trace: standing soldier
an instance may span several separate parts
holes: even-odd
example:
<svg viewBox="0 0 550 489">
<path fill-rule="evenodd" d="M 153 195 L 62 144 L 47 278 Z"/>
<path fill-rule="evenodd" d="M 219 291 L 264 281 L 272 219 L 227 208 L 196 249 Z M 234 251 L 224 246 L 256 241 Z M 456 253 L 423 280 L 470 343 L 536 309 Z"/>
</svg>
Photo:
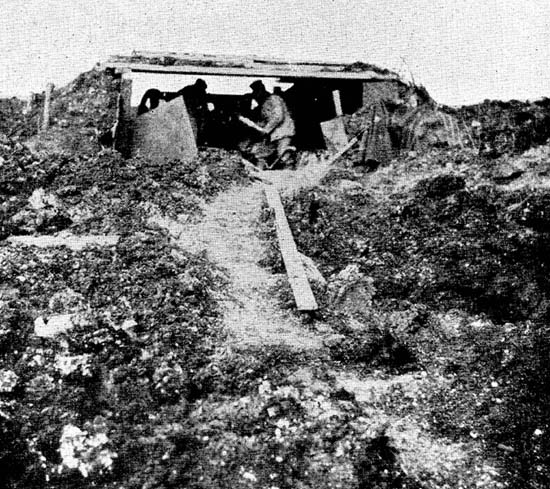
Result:
<svg viewBox="0 0 550 489">
<path fill-rule="evenodd" d="M 205 81 L 199 78 L 195 82 L 193 85 L 186 86 L 178 92 L 184 99 L 188 113 L 190 117 L 192 128 L 198 145 L 204 144 L 205 130 L 208 114 L 208 104 L 207 85 Z"/>
</svg>

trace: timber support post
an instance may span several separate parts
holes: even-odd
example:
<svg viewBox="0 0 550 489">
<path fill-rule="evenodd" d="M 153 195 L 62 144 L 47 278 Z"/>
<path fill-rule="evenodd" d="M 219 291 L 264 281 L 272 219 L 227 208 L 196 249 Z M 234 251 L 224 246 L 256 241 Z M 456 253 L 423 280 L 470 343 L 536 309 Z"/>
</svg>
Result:
<svg viewBox="0 0 550 489">
<path fill-rule="evenodd" d="M 129 157 L 131 153 L 133 138 L 134 115 L 131 107 L 132 85 L 132 79 L 121 78 L 121 83 L 120 92 L 117 103 L 117 117 L 115 138 L 114 145 L 115 149 L 121 153 L 125 157 Z"/>
<path fill-rule="evenodd" d="M 50 114 L 51 98 L 54 87 L 53 83 L 48 83 L 46 86 L 44 102 L 43 114 L 43 118 L 41 128 L 43 132 L 49 128 L 50 118 Z"/>
</svg>

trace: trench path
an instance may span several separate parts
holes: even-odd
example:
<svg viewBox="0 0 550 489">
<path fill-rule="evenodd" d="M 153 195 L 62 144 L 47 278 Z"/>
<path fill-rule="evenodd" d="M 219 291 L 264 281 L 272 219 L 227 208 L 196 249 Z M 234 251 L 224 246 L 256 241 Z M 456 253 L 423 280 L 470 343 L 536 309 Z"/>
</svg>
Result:
<svg viewBox="0 0 550 489">
<path fill-rule="evenodd" d="M 272 274 L 266 269 L 258 265 L 258 261 L 262 255 L 264 245 L 256 235 L 257 221 L 260 215 L 264 195 L 262 183 L 257 182 L 247 186 L 237 186 L 219 195 L 210 203 L 204 206 L 200 222 L 193 224 L 183 224 L 173 220 L 161 222 L 162 218 L 154 219 L 176 237 L 178 246 L 187 251 L 198 252 L 205 250 L 209 258 L 226 270 L 229 280 L 227 292 L 221 300 L 224 314 L 224 325 L 229 336 L 228 340 L 230 345 L 240 348 L 278 344 L 302 350 L 319 349 L 323 347 L 322 338 L 319 333 L 308 330 L 298 317 L 290 311 L 282 310 L 271 289 L 276 283 L 278 276 Z"/>
<path fill-rule="evenodd" d="M 256 224 L 265 198 L 262 182 L 247 186 L 235 186 L 204 206 L 200 223 L 188 224 L 158 216 L 152 220 L 170 232 L 181 249 L 196 252 L 206 251 L 208 257 L 226 270 L 229 280 L 226 293 L 222 299 L 225 329 L 228 334 L 228 345 L 240 350 L 259 346 L 284 345 L 304 352 L 324 349 L 323 340 L 333 332 L 325 325 L 317 323 L 313 331 L 291 312 L 283 310 L 271 290 L 279 277 L 258 265 L 264 246 L 256 234 Z M 350 371 L 332 370 L 337 386 L 353 393 L 374 426 L 385 426 L 394 446 L 400 454 L 400 460 L 404 469 L 429 473 L 452 473 L 464 471 L 469 464 L 493 470 L 481 454 L 464 445 L 429 433 L 425 421 L 420 422 L 413 414 L 391 414 L 384 409 L 385 400 L 396 387 L 410 399 L 421 399 L 426 385 L 436 386 L 445 383 L 446 379 L 439 375 L 426 376 L 421 373 L 398 375 L 371 374 L 361 375 Z M 290 192 L 317 183 L 326 171 L 326 167 L 308 165 L 307 169 L 290 172 L 286 171 L 270 172 L 266 175 L 280 191 Z M 314 373 L 306 367 L 305 374 L 309 383 L 314 380 Z"/>
</svg>

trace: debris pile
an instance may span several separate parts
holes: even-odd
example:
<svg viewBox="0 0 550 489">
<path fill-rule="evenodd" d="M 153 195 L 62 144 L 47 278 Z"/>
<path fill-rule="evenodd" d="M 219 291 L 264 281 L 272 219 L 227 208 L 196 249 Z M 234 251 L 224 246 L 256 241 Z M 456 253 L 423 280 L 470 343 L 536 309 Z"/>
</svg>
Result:
<svg viewBox="0 0 550 489">
<path fill-rule="evenodd" d="M 507 101 L 485 101 L 480 104 L 462 107 L 456 111 L 456 115 L 463 123 L 472 128 L 475 143 L 478 147 L 481 155 L 491 158 L 497 158 L 505 154 L 514 154 L 521 153 L 532 147 L 545 144 L 550 136 L 550 101 L 546 98 L 533 102 Z"/>
<path fill-rule="evenodd" d="M 17 460 L 18 470 L 6 470 L 6 482 L 37 488 L 46 481 L 55 487 L 68 483 L 78 473 L 93 485 L 110 480 L 128 481 L 137 474 L 134 464 L 139 460 L 150 458 L 157 434 L 180 419 L 192 394 L 194 373 L 204 365 L 218 334 L 218 310 L 213 295 L 221 284 L 221 276 L 205 259 L 179 251 L 176 258 L 166 237 L 159 233 L 149 232 L 122 240 L 117 246 L 108 248 L 91 247 L 77 253 L 68 250 L 2 246 L 0 261 L 2 292 L 0 331 L 1 364 L 0 375 L 0 424 L 3 435 L 2 460 Z M 22 431 L 29 447 L 6 441 L 20 439 Z M 17 296 L 3 296 L 10 287 L 18 290 Z M 156 478 L 154 474 L 142 473 L 143 482 Z M 149 420 L 146 429 L 143 420 Z"/>
<path fill-rule="evenodd" d="M 347 160 L 356 165 L 365 165 L 372 170 L 381 165 L 387 164 L 392 159 L 408 152 L 424 153 L 436 148 L 463 148 L 474 144 L 469 128 L 460 123 L 455 116 L 438 109 L 433 101 L 429 98 L 420 105 L 405 102 L 395 94 L 393 98 L 372 101 L 352 114 L 343 117 L 348 136 L 359 138 L 359 144 L 346 155 Z M 420 88 L 413 87 L 409 89 L 412 93 Z"/>
<path fill-rule="evenodd" d="M 45 150 L 51 152 L 74 152 L 92 154 L 100 150 L 98 139 L 99 135 L 113 126 L 117 119 L 117 104 L 120 88 L 120 78 L 102 70 L 93 69 L 80 75 L 72 82 L 66 86 L 53 90 L 50 111 L 50 125 L 49 129 L 31 138 L 29 142 L 35 150 Z"/>
<path fill-rule="evenodd" d="M 151 161 L 141 156 L 125 159 L 112 150 L 97 151 L 97 132 L 112 125 L 119 80 L 93 70 L 53 95 L 52 129 L 24 145 L 7 136 L 0 140 L 0 467 L 8 487 L 211 487 L 221 485 L 239 487 L 431 487 L 549 487 L 550 481 L 548 322 L 550 317 L 549 230 L 550 195 L 545 181 L 550 167 L 549 149 L 543 146 L 515 158 L 485 159 L 472 149 L 450 148 L 456 127 L 433 110 L 399 120 L 397 110 L 363 111 L 345 120 L 350 130 L 369 134 L 360 150 L 378 159 L 383 151 L 370 151 L 377 140 L 413 151 L 385 162 L 369 175 L 351 165 L 331 171 L 316 188 L 303 190 L 286 200 L 287 216 L 322 308 L 318 317 L 307 317 L 312 330 L 324 328 L 324 349 L 300 351 L 270 344 L 239 352 L 224 344 L 220 299 L 227 300 L 224 289 L 227 277 L 204 257 L 182 250 L 148 218 L 163 215 L 182 221 L 198 217 L 203 202 L 232 185 L 251 181 L 236 152 L 206 149 L 193 161 Z M 267 264 L 282 271 L 272 229 L 263 238 L 270 240 Z M 165 56 L 159 63 L 177 63 Z M 44 238 L 40 247 L 31 238 Z"/>
<path fill-rule="evenodd" d="M 7 99 L 0 99 L 0 137 L 21 140 L 28 138 L 38 133 L 41 118 L 42 108 L 41 96 L 35 95 L 30 101 L 26 102 L 15 97 Z"/>
<path fill-rule="evenodd" d="M 108 150 L 95 154 L 36 152 L 19 143 L 11 143 L 0 145 L 0 156 L 2 160 L 2 171 L 0 175 L 0 192 L 5 198 L 0 207 L 0 236 L 5 237 L 11 234 L 49 233 L 69 228 L 76 233 L 93 232 L 114 233 L 139 227 L 150 212 L 150 206 L 155 205 L 158 211 L 174 217 L 182 214 L 191 215 L 198 211 L 197 199 L 210 197 L 234 183 L 247 181 L 249 177 L 236 153 L 213 149 L 202 150 L 198 158 L 186 163 L 167 161 L 160 165 L 143 158 L 124 159 L 116 152 Z"/>
<path fill-rule="evenodd" d="M 545 453 L 550 444 L 550 437 L 543 427 L 547 423 L 549 399 L 546 394 L 550 376 L 546 367 L 541 367 L 548 355 L 548 320 L 550 312 L 550 277 L 546 250 L 550 245 L 548 218 L 548 147 L 539 147 L 512 159 L 486 160 L 467 150 L 446 151 L 439 150 L 395 160 L 369 176 L 349 169 L 333 171 L 317 188 L 303 190 L 285 202 L 286 213 L 299 249 L 317 262 L 323 275 L 336 278 L 355 269 L 370 280 L 370 292 L 362 299 L 363 307 L 338 309 L 325 300 L 323 314 L 337 332 L 327 345 L 332 358 L 344 363 L 404 372 L 429 364 L 432 372 L 442 372 L 450 381 L 426 394 L 426 402 L 413 408 L 436 420 L 435 430 L 456 440 L 483 439 L 514 486 L 529 484 L 542 488 L 550 482 L 550 470 Z M 522 169 L 508 179 L 501 178 L 501 164 Z M 363 183 L 351 192 L 340 189 L 342 180 Z M 277 266 L 279 258 L 273 255 L 266 262 Z"/>
<path fill-rule="evenodd" d="M 331 187 L 303 191 L 291 202 L 287 203 L 288 217 L 297 239 L 298 248 L 318 262 L 324 275 L 338 273 L 351 263 L 358 263 L 362 271 L 374 279 L 378 299 L 410 299 L 435 305 L 446 303 L 450 307 L 465 307 L 474 312 L 483 312 L 502 319 L 527 319 L 543 313 L 539 303 L 550 291 L 550 285 L 544 278 L 545 261 L 540 252 L 547 244 L 545 213 L 547 196 L 544 189 L 526 195 L 525 190 L 507 191 L 489 183 L 477 188 L 469 188 L 463 176 L 456 173 L 444 173 L 438 176 L 422 180 L 405 194 L 393 194 L 390 200 L 377 201 L 367 191 L 341 192 L 336 199 Z M 426 165 L 435 164 L 429 158 Z M 315 215 L 310 212 L 314 205 Z"/>
</svg>

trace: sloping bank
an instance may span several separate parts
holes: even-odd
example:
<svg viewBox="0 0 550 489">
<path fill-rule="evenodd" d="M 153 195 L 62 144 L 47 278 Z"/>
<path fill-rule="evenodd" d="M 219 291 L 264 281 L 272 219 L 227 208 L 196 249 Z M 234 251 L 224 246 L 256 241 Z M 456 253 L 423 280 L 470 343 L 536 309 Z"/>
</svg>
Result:
<svg viewBox="0 0 550 489">
<path fill-rule="evenodd" d="M 431 384 L 420 397 L 406 395 L 411 385 L 401 385 L 403 396 L 393 398 L 392 412 L 408 413 L 435 434 L 469 447 L 487 459 L 494 479 L 489 483 L 480 472 L 478 482 L 484 487 L 547 487 L 550 482 L 548 415 L 548 321 L 550 290 L 547 253 L 548 241 L 547 147 L 506 162 L 488 162 L 468 152 L 442 151 L 400 159 L 370 175 L 343 169 L 333 172 L 316 188 L 304 190 L 284 203 L 299 249 L 317 262 L 330 283 L 353 273 L 362 278 L 362 290 L 342 306 L 327 291 L 319 296 L 325 306 L 322 318 L 341 334 L 329 346 L 332 359 L 365 372 L 371 385 L 381 369 L 388 375 L 402 375 L 408 371 L 424 371 Z M 503 163 L 515 165 L 523 169 L 506 180 L 500 175 Z M 278 271 L 281 261 L 274 246 L 267 262 Z M 468 487 L 469 469 L 458 479 L 459 487 Z"/>
<path fill-rule="evenodd" d="M 269 487 L 327 487 L 365 484 L 367 480 L 408 480 L 378 426 L 363 417 L 354 400 L 336 388 L 333 379 L 326 378 L 323 359 L 272 345 L 237 353 L 226 347 L 219 304 L 227 277 L 201 254 L 184 250 L 165 233 L 146 224 L 152 209 L 200 220 L 199 196 L 212 196 L 234 181 L 246 181 L 229 158 L 209 157 L 209 165 L 158 168 L 140 160 L 123 161 L 109 152 L 87 158 L 79 154 L 33 153 L 21 146 L 5 146 L 6 163 L 2 191 L 15 198 L 4 209 L 4 233 L 51 233 L 63 228 L 79 235 L 88 232 L 122 232 L 118 244 L 75 251 L 66 247 L 46 248 L 0 243 L 0 308 L 0 428 L 3 440 L 0 461 L 5 486 L 14 488 L 71 487 L 247 487 L 260 484 Z M 73 219 L 75 207 L 83 209 L 83 218 Z M 47 220 L 60 214 L 69 218 Z"/>
<path fill-rule="evenodd" d="M 214 487 L 436 487 L 457 480 L 469 462 L 458 446 L 437 444 L 389 416 L 377 416 L 336 377 L 327 350 L 303 351 L 270 342 L 237 350 L 225 340 L 220 303 L 226 296 L 226 275 L 200 254 L 192 254 L 163 232 L 151 228 L 145 219 L 132 218 L 117 246 L 71 251 L 67 248 L 43 249 L 16 247 L 2 242 L 2 313 L 1 422 L 4 443 L 1 461 L 10 487 L 175 487 L 209 488 Z M 94 225 L 116 231 L 116 224 L 104 212 Z M 168 188 L 166 181 L 146 171 L 139 179 L 156 181 L 164 193 Z M 390 442 L 387 431 L 402 438 L 399 451 Z M 63 186 L 76 184 L 63 172 Z M 131 192 L 131 186 L 120 185 L 120 193 Z M 132 192 L 133 202 L 147 204 Z M 86 189 L 77 188 L 76 196 L 85 195 Z M 452 461 L 450 469 L 439 460 Z M 108 179 L 94 178 L 101 185 Z M 472 488 L 476 477 L 467 479 Z"/>
<path fill-rule="evenodd" d="M 165 169 L 142 160 L 123 160 L 109 151 L 95 156 L 67 153 L 34 152 L 11 143 L 3 146 L 4 168 L 0 190 L 7 198 L 2 210 L 3 233 L 43 235 L 61 230 L 86 237 L 86 232 L 119 234 L 119 239 L 77 251 L 65 246 L 39 247 L 0 242 L 0 427 L 3 442 L 0 454 L 0 470 L 6 487 L 109 487 L 122 484 L 132 487 L 157 486 L 170 475 L 179 481 L 182 476 L 172 474 L 172 460 L 167 464 L 166 453 L 175 447 L 176 439 L 189 431 L 188 416 L 192 404 L 201 393 L 196 376 L 206 365 L 222 337 L 217 295 L 225 283 L 224 274 L 203 256 L 175 248 L 165 232 L 146 224 L 152 209 L 196 219 L 200 214 L 198 202 L 247 177 L 228 153 L 205 152 L 198 160 L 177 167 L 167 161 Z M 63 242 L 63 235 L 54 241 Z"/>
</svg>

